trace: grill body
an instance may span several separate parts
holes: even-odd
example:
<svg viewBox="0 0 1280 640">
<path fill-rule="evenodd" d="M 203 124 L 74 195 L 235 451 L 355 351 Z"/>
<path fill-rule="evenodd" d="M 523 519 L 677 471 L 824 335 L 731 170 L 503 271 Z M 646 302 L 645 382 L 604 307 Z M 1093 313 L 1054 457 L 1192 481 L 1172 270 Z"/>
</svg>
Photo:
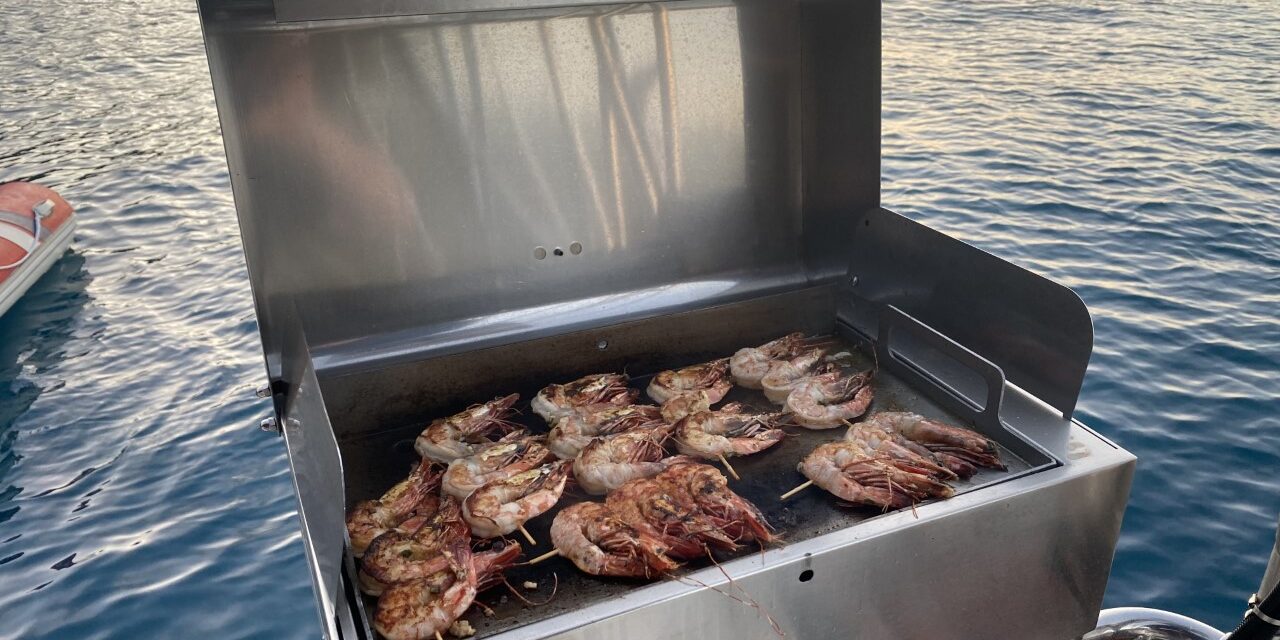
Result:
<svg viewBox="0 0 1280 640">
<path fill-rule="evenodd" d="M 342 514 L 350 504 L 377 495 L 405 473 L 414 437 L 427 420 L 484 399 L 604 370 L 626 370 L 638 379 L 796 331 L 833 336 L 881 371 L 876 410 L 912 410 L 969 424 L 1000 443 L 1012 469 L 978 476 L 953 499 L 886 514 L 842 508 L 817 490 L 782 504 L 775 497 L 801 479 L 793 467 L 800 454 L 833 434 L 801 434 L 773 453 L 742 460 L 740 492 L 760 505 L 784 534 L 784 544 L 650 585 L 589 579 L 559 564 L 560 592 L 547 606 L 526 608 L 494 600 L 495 617 L 475 620 L 482 637 L 770 637 L 772 620 L 792 638 L 826 638 L 842 632 L 863 638 L 1073 637 L 1094 627 L 1133 471 L 1133 457 L 1071 418 L 1092 346 L 1089 312 L 1071 290 L 884 209 L 879 199 L 880 3 L 842 0 L 688 0 L 634 4 L 555 0 L 200 0 L 199 6 L 273 394 L 293 472 L 321 620 L 327 638 L 367 638 L 370 610 L 353 589 Z"/>
</svg>

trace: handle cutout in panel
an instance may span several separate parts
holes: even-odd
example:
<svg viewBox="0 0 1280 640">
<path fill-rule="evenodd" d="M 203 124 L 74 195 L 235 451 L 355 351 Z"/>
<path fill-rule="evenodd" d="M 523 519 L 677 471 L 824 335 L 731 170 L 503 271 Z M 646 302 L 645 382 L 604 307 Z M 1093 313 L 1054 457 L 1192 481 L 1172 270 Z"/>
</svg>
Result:
<svg viewBox="0 0 1280 640">
<path fill-rule="evenodd" d="M 971 418 L 976 425 L 992 429 L 1001 429 L 999 413 L 1003 398 L 1005 378 L 999 367 L 891 305 L 885 305 L 880 316 L 876 353 L 882 365 L 901 375 L 922 384 L 929 384 L 941 390 L 950 398 L 955 409 Z"/>
</svg>

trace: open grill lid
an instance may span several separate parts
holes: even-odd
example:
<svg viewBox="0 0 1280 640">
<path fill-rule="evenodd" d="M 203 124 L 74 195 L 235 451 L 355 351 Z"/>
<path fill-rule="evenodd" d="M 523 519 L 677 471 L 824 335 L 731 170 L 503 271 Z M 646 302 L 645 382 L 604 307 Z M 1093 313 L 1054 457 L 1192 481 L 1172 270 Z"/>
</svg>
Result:
<svg viewBox="0 0 1280 640">
<path fill-rule="evenodd" d="M 326 624 L 333 624 L 340 560 L 342 463 L 319 389 L 327 378 L 379 370 L 402 364 L 825 285 L 839 287 L 838 321 L 872 338 L 897 330 L 904 362 L 929 349 L 936 329 L 992 364 L 975 377 L 962 362 L 944 382 L 962 403 L 996 421 L 1003 376 L 1070 417 L 1092 347 L 1092 328 L 1085 305 L 1068 289 L 879 207 L 880 2 L 854 0 L 677 0 L 645 4 L 550 0 L 198 0 L 204 35 L 268 368 L 298 481 L 303 524 Z"/>
<path fill-rule="evenodd" d="M 231 175 L 271 378 L 280 379 L 282 344 L 303 331 L 321 372 L 372 366 L 624 321 L 858 276 L 860 292 L 870 301 L 893 303 L 1002 366 L 1013 380 L 1070 414 L 1092 343 L 1088 314 L 1074 293 L 879 209 L 879 2 L 687 0 L 636 5 L 558 0 L 414 0 L 353 2 L 201 0 L 200 8 Z"/>
</svg>

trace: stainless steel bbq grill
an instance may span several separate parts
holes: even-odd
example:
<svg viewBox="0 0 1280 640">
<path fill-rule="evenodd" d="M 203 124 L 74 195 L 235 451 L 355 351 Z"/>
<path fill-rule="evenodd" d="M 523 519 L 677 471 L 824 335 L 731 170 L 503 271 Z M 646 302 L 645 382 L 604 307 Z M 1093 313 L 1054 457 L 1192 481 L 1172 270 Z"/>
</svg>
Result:
<svg viewBox="0 0 1280 640">
<path fill-rule="evenodd" d="M 540 601 L 558 576 L 557 594 L 547 605 L 531 607 L 495 592 L 481 597 L 495 615 L 469 617 L 483 638 L 772 637 L 763 614 L 724 594 L 750 595 L 790 638 L 1068 638 L 1094 628 L 1135 459 L 1071 418 L 1093 342 L 1088 311 L 1072 291 L 884 209 L 879 198 L 880 3 L 849 0 L 688 0 L 627 4 L 560 0 L 199 0 L 204 32 L 277 414 L 291 463 L 325 637 L 370 638 L 371 606 L 356 593 L 342 519 L 347 505 L 379 494 L 408 472 L 413 438 L 429 419 L 514 390 L 526 400 L 542 386 L 594 372 L 626 370 L 642 388 L 651 373 L 724 355 L 795 330 L 834 337 L 879 370 L 874 410 L 910 410 L 972 426 L 1000 443 L 1009 471 L 979 473 L 953 498 L 891 513 L 844 507 L 818 489 L 781 503 L 777 496 L 803 479 L 793 468 L 804 453 L 841 432 L 803 432 L 764 454 L 734 461 L 743 477 L 733 488 L 762 507 L 785 541 L 714 565 L 693 563 L 676 578 L 651 584 L 587 577 L 559 559 L 511 573 L 510 581 L 538 580 Z M 530 526 L 545 546 L 548 515 Z"/>
</svg>

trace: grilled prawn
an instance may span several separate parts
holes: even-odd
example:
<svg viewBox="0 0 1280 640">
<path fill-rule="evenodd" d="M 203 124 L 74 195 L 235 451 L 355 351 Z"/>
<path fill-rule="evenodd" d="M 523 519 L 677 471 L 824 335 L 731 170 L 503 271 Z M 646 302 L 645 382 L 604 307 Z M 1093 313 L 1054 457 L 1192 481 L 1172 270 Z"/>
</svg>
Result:
<svg viewBox="0 0 1280 640">
<path fill-rule="evenodd" d="M 735 403 L 716 411 L 703 410 L 686 416 L 675 425 L 673 438 L 679 451 L 684 454 L 712 460 L 723 457 L 750 455 L 760 452 L 781 442 L 786 434 L 778 427 L 788 422 L 787 414 L 780 413 L 750 414 L 741 412 L 743 408 Z"/>
<path fill-rule="evenodd" d="M 548 446 L 560 459 L 571 460 L 595 437 L 610 435 L 631 431 L 669 430 L 670 426 L 662 419 L 660 408 L 648 405 L 613 406 L 609 405 L 590 405 L 557 420 L 548 435 Z"/>
<path fill-rule="evenodd" d="M 655 375 L 646 389 L 648 396 L 660 405 L 676 397 L 702 392 L 710 404 L 714 404 L 722 400 L 734 384 L 729 377 L 729 360 L 725 358 L 676 370 L 663 371 Z"/>
<path fill-rule="evenodd" d="M 812 429 L 828 429 L 841 426 L 845 420 L 850 420 L 861 415 L 866 411 L 874 397 L 874 391 L 871 383 L 873 372 L 868 371 L 844 378 L 838 371 L 812 377 L 800 383 L 788 396 L 785 407 L 799 425 Z"/>
<path fill-rule="evenodd" d="M 709 397 L 705 391 L 700 391 L 676 396 L 661 405 L 660 414 L 664 421 L 673 425 L 683 418 L 693 413 L 710 409 Z"/>
<path fill-rule="evenodd" d="M 798 464 L 798 470 L 818 486 L 847 501 L 878 506 L 886 509 L 904 507 L 931 497 L 949 498 L 954 492 L 950 486 L 931 477 L 928 469 L 875 452 L 860 442 L 846 440 L 823 444 L 815 449 Z"/>
<path fill-rule="evenodd" d="M 581 570 L 592 575 L 648 578 L 670 572 L 679 566 L 677 562 L 668 557 L 661 542 L 643 533 L 620 519 L 603 503 L 584 502 L 569 506 L 556 515 L 550 533 L 552 542 L 561 555 L 569 559 Z"/>
<path fill-rule="evenodd" d="M 361 590 L 371 595 L 377 595 L 383 592 L 389 585 L 430 576 L 447 569 L 447 557 L 440 552 L 459 540 L 469 540 L 471 532 L 462 518 L 458 500 L 446 495 L 437 514 L 412 533 L 394 531 L 385 533 L 374 540 L 369 546 L 360 564 L 359 579 Z"/>
<path fill-rule="evenodd" d="M 664 484 L 674 493 L 683 492 L 697 505 L 700 511 L 710 517 L 720 530 L 735 541 L 756 541 L 763 544 L 774 540 L 770 526 L 761 511 L 753 504 L 728 488 L 728 481 L 718 469 L 704 464 L 690 462 L 681 464 L 675 464 L 653 478 L 657 481 Z"/>
<path fill-rule="evenodd" d="M 823 363 L 826 349 L 817 348 L 805 352 L 793 358 L 774 361 L 769 370 L 761 379 L 761 387 L 766 397 L 775 404 L 784 405 L 791 392 L 801 383 L 814 375 L 827 372 Z"/>
<path fill-rule="evenodd" d="M 725 532 L 715 520 L 704 513 L 695 500 L 683 490 L 654 478 L 646 478 L 628 482 L 608 495 L 605 504 L 617 517 L 644 535 L 659 542 L 670 557 L 678 559 L 692 559 L 705 557 L 710 547 L 731 550 L 739 548 L 736 539 Z"/>
<path fill-rule="evenodd" d="M 551 424 L 557 419 L 567 416 L 584 407 L 603 404 L 621 406 L 632 404 L 640 393 L 627 387 L 628 377 L 624 374 L 594 374 L 563 384 L 551 384 L 540 391 L 531 402 L 532 409 Z"/>
<path fill-rule="evenodd" d="M 740 349 L 729 359 L 730 371 L 735 383 L 745 388 L 761 389 L 761 381 L 776 360 L 795 357 L 805 348 L 806 337 L 801 333 L 793 333 L 760 346 Z"/>
<path fill-rule="evenodd" d="M 433 469 L 430 460 L 424 459 L 407 478 L 394 486 L 379 499 L 360 502 L 351 510 L 346 522 L 353 555 L 358 558 L 362 556 L 370 543 L 377 537 L 388 531 L 402 526 L 411 529 L 423 519 L 432 517 L 438 505 L 437 490 L 441 483 L 441 474 Z"/>
<path fill-rule="evenodd" d="M 450 463 L 443 476 L 441 485 L 444 493 L 461 499 L 465 498 L 478 488 L 488 483 L 506 478 L 536 468 L 553 458 L 542 437 L 522 436 L 517 432 L 471 456 L 457 459 Z"/>
<path fill-rule="evenodd" d="M 415 440 L 415 448 L 420 456 L 446 464 L 458 458 L 473 455 L 481 448 L 520 428 L 509 419 L 515 414 L 513 407 L 519 398 L 519 394 L 511 394 L 485 403 L 473 406 L 452 416 L 433 421 Z"/>
<path fill-rule="evenodd" d="M 446 631 L 473 603 L 479 589 L 479 578 L 469 540 L 453 541 L 441 554 L 446 566 L 445 575 L 435 575 L 399 583 L 389 587 L 379 598 L 374 623 L 375 628 L 386 640 L 426 640 Z"/>
<path fill-rule="evenodd" d="M 579 486 L 589 493 L 595 495 L 603 495 L 631 480 L 655 475 L 676 462 L 690 460 L 682 456 L 668 459 L 662 445 L 663 435 L 649 431 L 634 431 L 594 439 L 582 449 L 573 462 L 573 471 Z"/>
<path fill-rule="evenodd" d="M 976 471 L 975 466 L 1005 470 L 1005 465 L 1000 461 L 999 452 L 993 441 L 971 430 L 928 419 L 917 414 L 905 412 L 879 412 L 869 417 L 864 423 L 898 434 L 922 447 L 933 455 L 955 474 L 964 477 L 972 476 Z"/>
<path fill-rule="evenodd" d="M 873 419 L 851 425 L 844 439 L 860 443 L 871 450 L 897 460 L 904 461 L 916 467 L 926 470 L 931 477 L 944 481 L 955 479 L 958 475 L 946 466 L 942 461 L 926 448 L 893 431 L 882 428 L 873 423 Z"/>
<path fill-rule="evenodd" d="M 505 479 L 489 483 L 476 490 L 463 501 L 462 515 L 476 537 L 490 538 L 506 535 L 517 530 L 527 521 L 547 511 L 559 501 L 568 477 L 569 462 L 558 462 L 520 473 Z"/>
</svg>

